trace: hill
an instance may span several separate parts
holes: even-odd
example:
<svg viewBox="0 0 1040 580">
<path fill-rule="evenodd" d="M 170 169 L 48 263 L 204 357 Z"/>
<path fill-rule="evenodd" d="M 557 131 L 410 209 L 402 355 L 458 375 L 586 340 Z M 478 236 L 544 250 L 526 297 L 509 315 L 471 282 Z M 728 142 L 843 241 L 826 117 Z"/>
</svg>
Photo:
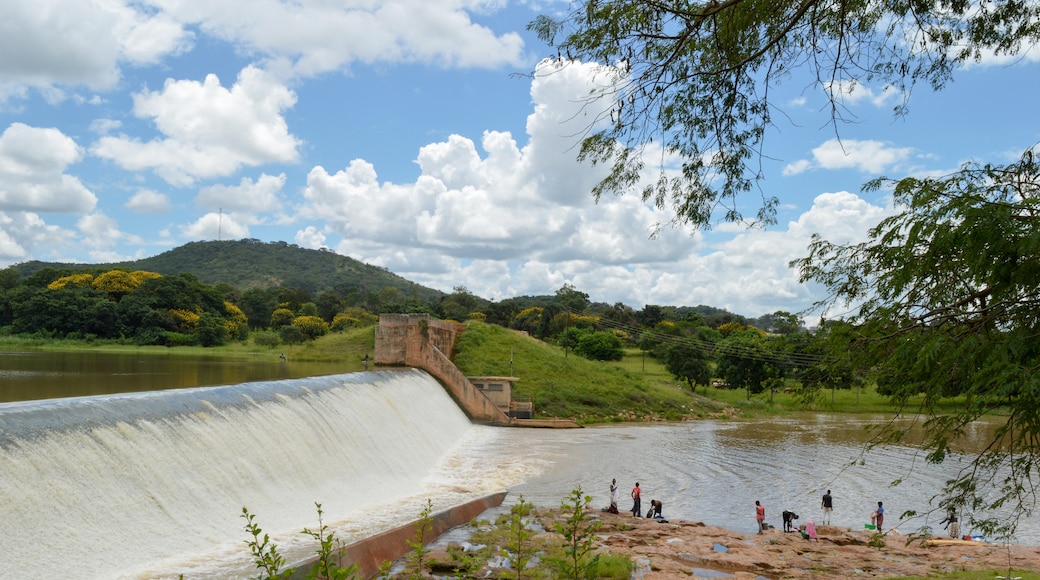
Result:
<svg viewBox="0 0 1040 580">
<path fill-rule="evenodd" d="M 313 250 L 282 242 L 265 243 L 253 238 L 234 241 L 214 241 L 192 242 L 155 256 L 133 261 L 99 264 L 52 263 L 36 261 L 27 262 L 13 266 L 22 276 L 29 276 L 46 268 L 61 270 L 106 270 L 117 269 L 144 270 L 166 275 L 190 273 L 206 284 L 226 283 L 243 290 L 254 287 L 284 286 L 298 288 L 313 295 L 331 289 L 346 294 L 355 289 L 364 292 L 377 292 L 387 287 L 395 288 L 407 297 L 414 297 L 423 302 L 437 302 L 445 293 L 415 283 L 381 268 L 326 250 Z"/>
<path fill-rule="evenodd" d="M 513 376 L 520 377 L 513 390 L 513 400 L 534 402 L 536 417 L 573 417 L 583 424 L 616 421 L 640 421 L 651 419 L 681 420 L 685 418 L 729 416 L 732 410 L 729 406 L 691 393 L 673 380 L 658 362 L 652 372 L 640 372 L 623 364 L 588 360 L 518 332 L 495 325 L 469 321 L 456 346 L 455 364 L 465 375 Z"/>
</svg>

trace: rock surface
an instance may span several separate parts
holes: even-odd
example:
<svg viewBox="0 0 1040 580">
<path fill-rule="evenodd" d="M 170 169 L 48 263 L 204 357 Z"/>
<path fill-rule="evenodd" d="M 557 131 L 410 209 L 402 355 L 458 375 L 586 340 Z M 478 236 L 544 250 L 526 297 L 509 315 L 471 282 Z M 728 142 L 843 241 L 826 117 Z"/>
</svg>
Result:
<svg viewBox="0 0 1040 580">
<path fill-rule="evenodd" d="M 819 541 L 804 540 L 799 533 L 784 533 L 776 528 L 762 534 L 744 534 L 695 522 L 673 520 L 665 523 L 596 511 L 603 524 L 597 533 L 605 551 L 629 555 L 638 566 L 637 577 L 646 580 L 671 578 L 730 577 L 746 579 L 765 578 L 772 580 L 795 578 L 884 578 L 902 576 L 927 576 L 931 574 L 965 570 L 1040 570 L 1040 547 L 969 542 L 962 544 L 924 544 L 918 539 L 907 545 L 908 537 L 893 531 L 885 533 L 885 547 L 877 548 L 868 545 L 873 532 L 817 525 Z"/>
</svg>

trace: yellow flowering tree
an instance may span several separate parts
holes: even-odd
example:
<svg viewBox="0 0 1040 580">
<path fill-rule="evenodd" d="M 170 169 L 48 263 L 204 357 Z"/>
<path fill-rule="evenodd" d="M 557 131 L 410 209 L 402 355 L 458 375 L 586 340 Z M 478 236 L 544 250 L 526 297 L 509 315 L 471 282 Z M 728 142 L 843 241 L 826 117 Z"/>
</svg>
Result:
<svg viewBox="0 0 1040 580">
<path fill-rule="evenodd" d="M 232 303 L 224 301 L 225 313 L 225 323 L 229 337 L 240 340 L 245 339 L 248 335 L 249 326 L 247 317 L 241 309 Z"/>
<path fill-rule="evenodd" d="M 82 273 L 61 277 L 48 284 L 47 288 L 50 290 L 56 290 L 64 288 L 67 286 L 77 286 L 81 287 L 91 285 L 94 278 L 92 274 Z"/>
<path fill-rule="evenodd" d="M 280 307 L 272 312 L 270 325 L 271 329 L 278 329 L 284 326 L 288 326 L 292 324 L 295 317 L 294 311 L 284 307 Z"/>
<path fill-rule="evenodd" d="M 196 332 L 199 327 L 199 322 L 201 318 L 200 314 L 186 309 L 169 309 L 168 314 L 171 321 L 178 332 L 189 334 Z"/>
<path fill-rule="evenodd" d="M 92 282 L 92 286 L 96 289 L 107 293 L 110 298 L 117 299 L 133 291 L 136 287 L 140 285 L 129 272 L 122 270 L 111 270 L 97 276 Z"/>
<path fill-rule="evenodd" d="M 329 325 L 324 320 L 318 316 L 298 316 L 292 322 L 292 326 L 300 330 L 303 335 L 308 339 L 313 340 L 328 333 L 329 329 Z"/>
</svg>

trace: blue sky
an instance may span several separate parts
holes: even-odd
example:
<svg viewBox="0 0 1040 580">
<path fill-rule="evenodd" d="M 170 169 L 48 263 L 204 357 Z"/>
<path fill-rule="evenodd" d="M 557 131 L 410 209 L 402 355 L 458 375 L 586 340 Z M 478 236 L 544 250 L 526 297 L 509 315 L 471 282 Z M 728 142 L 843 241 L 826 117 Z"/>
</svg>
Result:
<svg viewBox="0 0 1040 580">
<path fill-rule="evenodd" d="M 1040 141 L 1036 94 L 1040 84 L 1040 50 L 1011 61 L 988 58 L 960 71 L 942 93 L 916 87 L 906 119 L 892 117 L 899 96 L 881 86 L 860 85 L 843 94 L 854 123 L 829 126 L 823 90 L 795 76 L 771 93 L 778 108 L 767 141 L 762 192 L 782 200 L 778 223 L 762 231 L 723 223 L 706 232 L 669 228 L 650 240 L 652 226 L 672 219 L 632 195 L 594 201 L 589 192 L 602 170 L 576 164 L 574 147 L 583 126 L 577 103 L 604 68 L 594 63 L 570 63 L 549 75 L 540 61 L 555 54 L 525 30 L 536 15 L 567 10 L 567 2 L 487 0 L 297 0 L 10 0 L 5 7 L 6 32 L 0 36 L 0 267 L 30 260 L 96 263 L 149 257 L 190 241 L 250 238 L 331 249 L 448 293 L 459 285 L 489 300 L 552 292 L 569 283 L 598 301 L 642 306 L 710 304 L 752 317 L 779 310 L 799 312 L 821 297 L 820 289 L 800 284 L 787 262 L 802 256 L 813 232 L 835 241 L 855 241 L 892 210 L 886 192 L 861 193 L 861 185 L 876 176 L 943 175 L 970 161 L 1007 163 Z"/>
</svg>

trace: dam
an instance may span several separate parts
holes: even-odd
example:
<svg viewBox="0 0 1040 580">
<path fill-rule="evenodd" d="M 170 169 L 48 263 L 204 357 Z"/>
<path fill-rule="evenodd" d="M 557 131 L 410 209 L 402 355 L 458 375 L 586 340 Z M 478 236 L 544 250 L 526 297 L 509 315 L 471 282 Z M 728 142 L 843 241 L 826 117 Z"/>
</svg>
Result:
<svg viewBox="0 0 1040 580">
<path fill-rule="evenodd" d="M 496 477 L 484 477 L 482 446 L 493 445 L 496 429 L 473 424 L 436 379 L 419 369 L 377 371 L 213 387 L 0 404 L 0 533 L 5 540 L 0 578 L 231 578 L 256 576 L 241 511 L 246 507 L 290 564 L 314 555 L 314 543 L 299 530 L 318 527 L 315 502 L 322 504 L 324 522 L 346 544 L 414 520 L 430 498 L 436 511 L 502 490 L 523 476 L 521 460 L 506 459 L 494 469 Z"/>
</svg>

